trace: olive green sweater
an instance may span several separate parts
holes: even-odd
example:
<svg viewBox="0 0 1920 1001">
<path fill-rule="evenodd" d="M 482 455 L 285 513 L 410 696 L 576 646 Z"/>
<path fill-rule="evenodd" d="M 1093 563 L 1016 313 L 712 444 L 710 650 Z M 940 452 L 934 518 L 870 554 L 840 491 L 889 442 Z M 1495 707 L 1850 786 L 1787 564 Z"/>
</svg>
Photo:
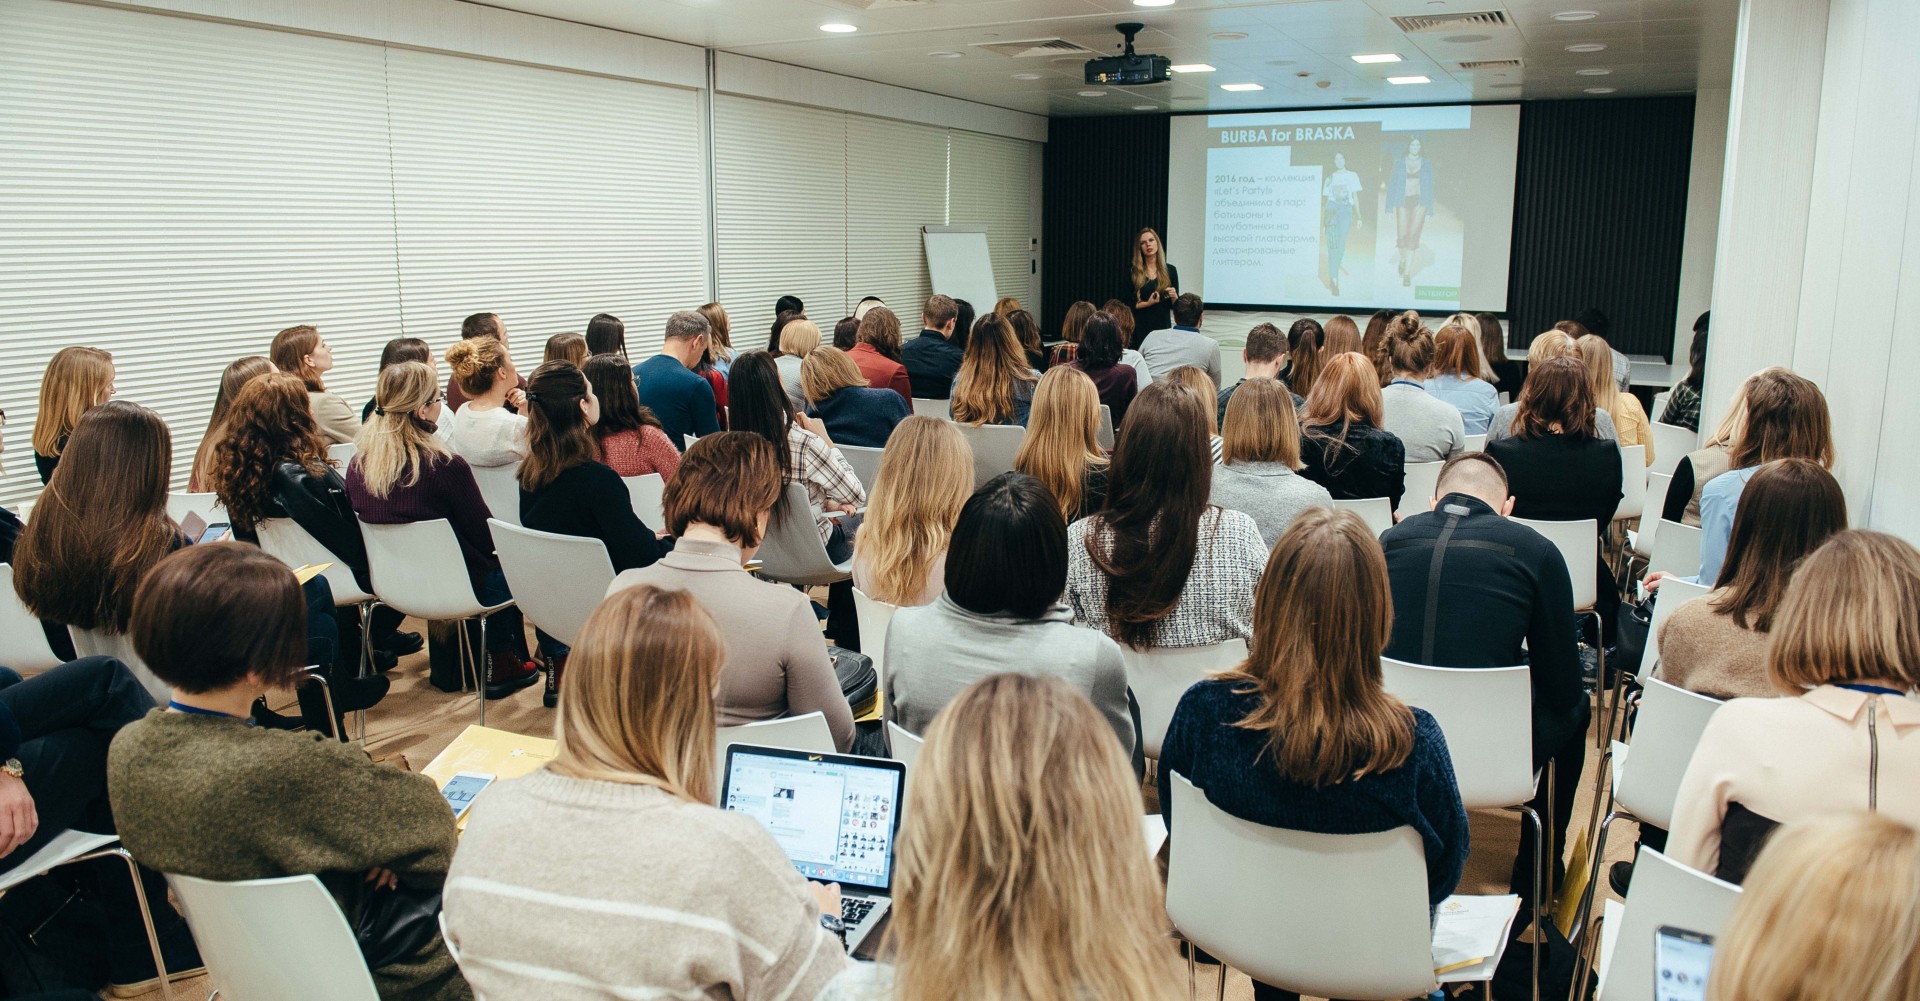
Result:
<svg viewBox="0 0 1920 1001">
<path fill-rule="evenodd" d="M 371 761 L 357 746 L 329 740 L 321 735 L 259 729 L 227 717 L 155 711 L 119 731 L 108 753 L 108 791 L 121 840 L 140 862 L 158 871 L 220 881 L 317 874 L 341 904 L 350 924 L 359 916 L 367 894 L 365 874 L 374 867 L 389 869 L 408 887 L 442 887 L 456 844 L 454 817 L 430 779 Z M 372 971 L 377 989 L 386 1001 L 461 1001 L 473 995 L 438 937 L 415 958 Z"/>
</svg>

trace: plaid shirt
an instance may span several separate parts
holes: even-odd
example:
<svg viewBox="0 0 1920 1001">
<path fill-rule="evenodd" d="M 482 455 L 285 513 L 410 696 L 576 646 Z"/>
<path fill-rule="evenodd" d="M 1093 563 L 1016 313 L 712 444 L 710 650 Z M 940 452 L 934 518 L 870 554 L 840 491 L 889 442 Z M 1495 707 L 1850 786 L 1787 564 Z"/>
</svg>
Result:
<svg viewBox="0 0 1920 1001">
<path fill-rule="evenodd" d="M 837 448 L 831 446 L 796 422 L 790 426 L 788 436 L 789 446 L 786 479 L 804 484 L 816 516 L 816 523 L 823 545 L 830 539 L 834 523 L 822 513 L 828 504 L 848 504 L 863 506 L 868 496 L 857 475 Z"/>
<path fill-rule="evenodd" d="M 1243 512 L 1211 506 L 1201 519 L 1198 549 L 1184 590 L 1171 613 L 1159 623 L 1153 642 L 1154 648 L 1183 648 L 1209 645 L 1235 638 L 1250 639 L 1254 594 L 1268 558 L 1268 550 L 1253 519 Z M 1068 525 L 1068 600 L 1078 620 L 1112 636 L 1106 608 L 1108 581 L 1087 550 L 1086 539 L 1101 516 L 1093 515 Z"/>
<path fill-rule="evenodd" d="M 1666 405 L 1658 419 L 1662 423 L 1685 428 L 1697 432 L 1700 412 L 1701 398 L 1699 392 L 1683 382 L 1673 386 Z"/>
</svg>

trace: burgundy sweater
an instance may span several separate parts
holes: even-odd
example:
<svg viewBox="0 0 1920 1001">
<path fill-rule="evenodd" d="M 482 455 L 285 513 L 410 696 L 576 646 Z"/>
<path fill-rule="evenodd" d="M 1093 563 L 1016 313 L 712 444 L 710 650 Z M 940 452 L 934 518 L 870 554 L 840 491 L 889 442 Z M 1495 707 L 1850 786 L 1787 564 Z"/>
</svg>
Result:
<svg viewBox="0 0 1920 1001">
<path fill-rule="evenodd" d="M 376 498 L 368 492 L 358 455 L 350 463 L 345 482 L 353 509 L 360 520 L 369 524 L 403 524 L 440 519 L 448 519 L 458 539 L 471 583 L 478 592 L 487 578 L 500 569 L 487 523 L 491 514 L 465 459 L 456 455 L 428 458 L 421 466 L 416 483 L 396 483 L 386 498 Z"/>
</svg>

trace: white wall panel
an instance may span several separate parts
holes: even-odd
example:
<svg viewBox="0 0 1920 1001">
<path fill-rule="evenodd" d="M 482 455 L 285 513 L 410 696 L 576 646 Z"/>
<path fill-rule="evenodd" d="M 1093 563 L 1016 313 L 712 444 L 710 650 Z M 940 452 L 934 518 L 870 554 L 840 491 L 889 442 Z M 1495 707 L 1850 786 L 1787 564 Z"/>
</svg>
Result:
<svg viewBox="0 0 1920 1001">
<path fill-rule="evenodd" d="M 853 303 L 870 294 L 882 298 L 899 316 L 909 338 L 917 328 L 919 309 L 932 291 L 920 227 L 945 224 L 947 209 L 948 130 L 849 114 L 847 124 L 847 293 Z M 821 324 L 829 332 L 834 316 Z"/>
<path fill-rule="evenodd" d="M 988 228 L 989 249 L 998 295 L 1016 297 L 1029 307 L 1037 304 L 1038 283 L 1034 274 L 1035 244 L 1042 224 L 1032 194 L 1040 176 L 1041 144 L 956 130 L 951 133 L 949 222 L 954 225 L 984 223 Z M 973 303 L 981 313 L 992 309 L 993 303 Z"/>
</svg>

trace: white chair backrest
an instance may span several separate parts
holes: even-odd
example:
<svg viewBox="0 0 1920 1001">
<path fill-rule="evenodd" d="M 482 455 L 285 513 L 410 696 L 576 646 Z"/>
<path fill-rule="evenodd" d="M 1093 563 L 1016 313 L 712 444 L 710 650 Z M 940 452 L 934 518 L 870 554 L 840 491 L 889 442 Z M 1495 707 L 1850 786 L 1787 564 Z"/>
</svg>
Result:
<svg viewBox="0 0 1920 1001">
<path fill-rule="evenodd" d="M 1264 826 L 1232 817 L 1208 801 L 1185 777 L 1175 774 L 1162 795 L 1171 797 L 1172 828 L 1166 906 L 1176 928 L 1194 944 L 1261 982 L 1318 997 L 1361 998 L 1422 998 L 1434 988 L 1425 859 L 1419 837 L 1408 827 L 1361 835 L 1324 835 Z"/>
<path fill-rule="evenodd" d="M 321 574 L 327 578 L 336 606 L 355 604 L 369 600 L 374 597 L 360 589 L 350 566 L 290 518 L 269 518 L 261 520 L 256 527 L 256 536 L 261 549 L 294 569 L 313 564 L 331 564 Z"/>
<path fill-rule="evenodd" d="M 1096 434 L 1097 444 L 1102 448 L 1111 451 L 1115 446 L 1116 437 L 1110 405 L 1101 404 L 1099 408 L 1099 416 Z"/>
<path fill-rule="evenodd" d="M 1497 394 L 1498 402 L 1502 407 L 1512 402 L 1511 397 L 1511 393 L 1507 391 L 1502 391 Z"/>
<path fill-rule="evenodd" d="M 1616 508 L 1613 521 L 1641 518 L 1647 495 L 1647 474 L 1645 466 L 1646 445 L 1622 446 L 1619 450 L 1623 469 L 1622 498 Z"/>
<path fill-rule="evenodd" d="M 1712 588 L 1672 578 L 1662 580 L 1656 599 L 1643 652 L 1643 657 L 1637 672 L 1638 678 L 1645 680 L 1659 660 L 1658 638 L 1660 630 L 1666 621 L 1679 606 L 1709 594 Z"/>
<path fill-rule="evenodd" d="M 495 518 L 488 522 L 504 575 L 522 613 L 539 628 L 569 646 L 574 645 L 584 622 L 605 596 L 615 574 L 604 543 L 600 539 L 556 534 L 527 529 Z"/>
<path fill-rule="evenodd" d="M 369 561 L 370 581 L 381 601 L 405 614 L 428 620 L 460 619 L 475 615 L 485 608 L 473 590 L 457 538 L 448 520 L 436 520 L 388 525 L 360 523 Z"/>
<path fill-rule="evenodd" d="M 622 478 L 629 492 L 632 509 L 635 514 L 648 528 L 657 532 L 665 531 L 666 520 L 663 507 L 665 479 L 658 472 L 643 475 Z"/>
<path fill-rule="evenodd" d="M 911 773 L 918 754 L 924 743 L 924 739 L 908 731 L 892 721 L 888 721 L 887 728 L 890 752 L 892 759 L 903 763 Z"/>
<path fill-rule="evenodd" d="M 1530 669 L 1526 666 L 1481 668 L 1450 668 L 1419 665 L 1381 657 L 1385 689 L 1409 705 L 1422 709 L 1433 715 L 1444 733 L 1462 801 L 1468 809 L 1508 807 L 1527 802 L 1533 798 L 1532 734 Z"/>
<path fill-rule="evenodd" d="M 13 587 L 13 571 L 10 564 L 0 563 L 0 663 L 26 675 L 60 666 L 62 661 L 49 644 L 41 622 L 26 608 Z"/>
<path fill-rule="evenodd" d="M 1659 414 L 1655 413 L 1655 423 L 1651 424 L 1655 458 L 1652 471 L 1672 474 L 1680 460 L 1698 447 L 1699 437 L 1697 432 L 1673 425 L 1658 422 Z"/>
<path fill-rule="evenodd" d="M 1648 572 L 1659 570 L 1679 575 L 1690 576 L 1697 574 L 1701 567 L 1700 554 L 1702 531 L 1698 526 L 1690 526 L 1662 519 L 1653 548 L 1649 554 Z"/>
<path fill-rule="evenodd" d="M 1663 414 L 1666 406 L 1671 397 L 1671 390 L 1669 389 L 1654 394 L 1651 399 L 1651 406 L 1648 412 L 1650 419 L 1657 420 L 1659 416 Z"/>
<path fill-rule="evenodd" d="M 1014 460 L 1024 440 L 1026 429 L 1015 425 L 989 425 L 973 426 L 958 422 L 956 427 L 971 446 L 974 465 L 976 490 L 997 475 L 1014 470 Z"/>
<path fill-rule="evenodd" d="M 520 524 L 520 490 L 517 475 L 520 464 L 514 463 L 506 466 L 490 467 L 470 467 L 479 490 L 487 504 L 491 516 L 515 525 Z"/>
<path fill-rule="evenodd" d="M 1635 544 L 1636 550 L 1643 554 L 1650 554 L 1657 539 L 1657 529 L 1662 520 L 1661 516 L 1672 480 L 1672 473 L 1649 472 L 1644 500 L 1642 505 L 1641 520 Z"/>
<path fill-rule="evenodd" d="M 105 656 L 116 658 L 128 667 L 158 704 L 163 706 L 171 699 L 171 687 L 157 677 L 137 653 L 128 634 L 113 634 L 69 626 L 68 630 L 78 657 Z"/>
<path fill-rule="evenodd" d="M 912 407 L 914 415 L 933 417 L 940 419 L 949 419 L 951 400 L 945 399 L 925 399 L 916 397 L 912 399 Z"/>
<path fill-rule="evenodd" d="M 332 897 L 313 874 L 225 883 L 178 875 L 166 876 L 179 901 L 213 983 L 224 1001 L 283 1001 L 292 997 L 310 1001 L 380 1001 L 353 931 Z"/>
<path fill-rule="evenodd" d="M 869 494 L 876 485 L 884 448 L 864 447 L 838 443 L 837 447 L 862 484 L 868 488 Z"/>
<path fill-rule="evenodd" d="M 756 555 L 761 565 L 759 576 L 783 582 L 811 586 L 831 584 L 849 578 L 851 565 L 837 565 L 829 559 L 816 527 L 814 511 L 803 484 L 792 482 L 785 485 L 784 502 L 769 521 L 762 544 Z"/>
<path fill-rule="evenodd" d="M 1718 937 L 1738 900 L 1741 888 L 1692 869 L 1650 848 L 1642 848 L 1633 870 L 1633 878 L 1614 951 L 1604 971 L 1597 993 L 1597 1001 L 1652 1001 L 1656 997 L 1655 982 L 1656 933 L 1661 926 L 1671 926 Z"/>
<path fill-rule="evenodd" d="M 1485 450 L 1488 434 L 1467 434 L 1464 439 L 1463 452 L 1481 452 Z"/>
<path fill-rule="evenodd" d="M 1333 499 L 1333 507 L 1337 509 L 1351 510 L 1359 514 L 1369 529 L 1377 536 L 1393 526 L 1393 509 L 1389 498 L 1379 498 L 1347 499 Z"/>
<path fill-rule="evenodd" d="M 1128 683 L 1140 710 L 1143 750 L 1145 756 L 1157 758 L 1165 735 L 1181 697 L 1195 682 L 1236 665 L 1247 657 L 1248 649 L 1245 640 L 1233 639 L 1222 643 L 1199 647 L 1138 650 L 1121 645 Z"/>
<path fill-rule="evenodd" d="M 887 676 L 884 653 L 888 628 L 898 606 L 873 599 L 855 586 L 853 590 L 855 607 L 862 648 L 871 660 L 875 671 L 878 689 L 882 696 L 880 703 L 883 709 L 886 703 L 884 696 L 887 688 Z"/>
<path fill-rule="evenodd" d="M 330 445 L 328 449 L 328 458 L 337 463 L 343 476 L 357 450 L 355 442 L 347 442 Z"/>
<path fill-rule="evenodd" d="M 1664 830 L 1670 828 L 1681 781 L 1708 721 L 1722 703 L 1716 699 L 1682 689 L 1655 678 L 1648 678 L 1615 793 L 1616 801 L 1641 821 Z"/>
<path fill-rule="evenodd" d="M 736 744 L 789 749 L 828 754 L 836 753 L 837 749 L 823 713 L 817 711 L 803 715 L 717 728 L 715 753 L 716 793 L 724 784 L 728 749 Z"/>
<path fill-rule="evenodd" d="M 1596 523 L 1590 519 L 1571 521 L 1536 521 L 1516 517 L 1509 520 L 1532 528 L 1553 543 L 1561 553 L 1567 566 L 1572 586 L 1574 610 L 1583 612 L 1593 609 L 1597 598 L 1598 537 Z"/>
<path fill-rule="evenodd" d="M 1444 460 L 1418 463 L 1406 463 L 1404 467 L 1404 491 L 1397 512 L 1402 518 L 1430 510 L 1430 502 L 1436 489 L 1440 471 L 1445 464 Z"/>
<path fill-rule="evenodd" d="M 203 493 L 177 492 L 168 494 L 166 506 L 168 516 L 177 523 L 182 522 L 189 513 L 197 513 L 208 525 L 227 520 L 217 494 L 209 492 Z"/>
</svg>

